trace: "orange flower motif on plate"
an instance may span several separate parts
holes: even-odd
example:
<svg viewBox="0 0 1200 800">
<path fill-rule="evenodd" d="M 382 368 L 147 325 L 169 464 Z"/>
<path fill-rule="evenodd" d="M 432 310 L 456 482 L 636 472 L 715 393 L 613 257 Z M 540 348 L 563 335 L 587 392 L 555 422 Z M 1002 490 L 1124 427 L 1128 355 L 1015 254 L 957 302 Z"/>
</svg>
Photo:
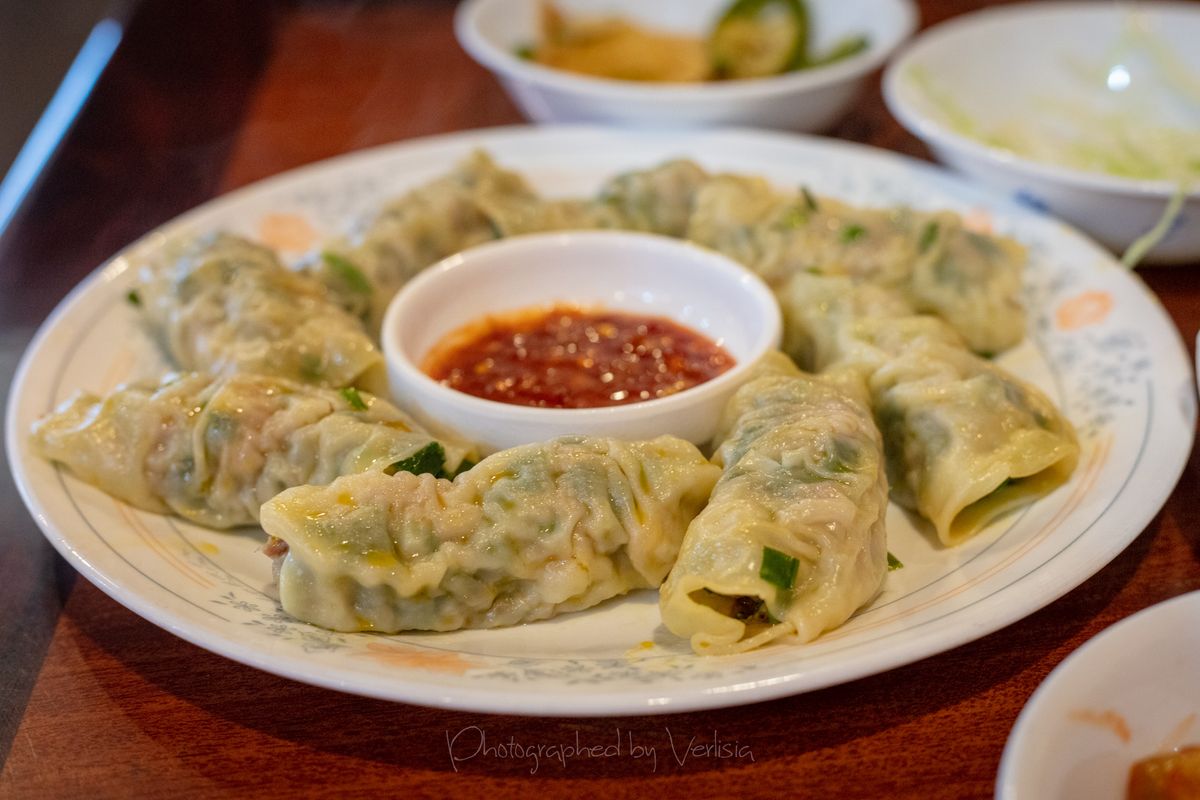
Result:
<svg viewBox="0 0 1200 800">
<path fill-rule="evenodd" d="M 397 644 L 368 643 L 366 647 L 366 656 L 391 665 L 459 675 L 465 674 L 468 670 L 480 668 L 484 665 L 454 652 L 411 647 Z"/>
<path fill-rule="evenodd" d="M 975 208 L 963 215 L 963 224 L 964 228 L 972 232 L 980 234 L 992 234 L 994 230 L 992 215 L 985 209 L 979 208 Z"/>
<path fill-rule="evenodd" d="M 298 214 L 273 212 L 266 214 L 259 220 L 259 238 L 271 248 L 288 251 L 304 251 L 313 246 L 319 238 L 317 232 L 306 218 Z"/>
<path fill-rule="evenodd" d="M 1104 291 L 1087 291 L 1065 301 L 1058 307 L 1055 317 L 1058 329 L 1066 331 L 1074 330 L 1103 322 L 1112 310 L 1113 302 L 1112 295 Z"/>
</svg>

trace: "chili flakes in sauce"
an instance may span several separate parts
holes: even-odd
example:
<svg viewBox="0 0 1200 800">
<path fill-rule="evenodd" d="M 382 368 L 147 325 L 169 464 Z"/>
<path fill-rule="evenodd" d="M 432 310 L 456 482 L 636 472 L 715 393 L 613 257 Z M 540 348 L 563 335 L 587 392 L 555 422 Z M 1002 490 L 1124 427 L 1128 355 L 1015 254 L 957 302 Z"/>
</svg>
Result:
<svg viewBox="0 0 1200 800">
<path fill-rule="evenodd" d="M 510 404 L 550 408 L 591 408 L 635 403 L 672 395 L 714 378 L 734 366 L 733 356 L 712 340 L 673 321 L 659 317 L 562 305 L 490 316 L 450 334 L 439 343 L 425 360 L 423 371 L 446 386 L 482 398 Z"/>
</svg>

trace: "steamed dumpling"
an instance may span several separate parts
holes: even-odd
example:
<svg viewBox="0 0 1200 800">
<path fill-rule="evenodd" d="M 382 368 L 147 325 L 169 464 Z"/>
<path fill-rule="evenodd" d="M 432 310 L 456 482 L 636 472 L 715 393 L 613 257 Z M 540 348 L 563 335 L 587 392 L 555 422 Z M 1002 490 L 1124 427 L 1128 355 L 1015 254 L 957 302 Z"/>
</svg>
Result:
<svg viewBox="0 0 1200 800">
<path fill-rule="evenodd" d="M 286 491 L 263 506 L 262 525 L 272 537 L 282 608 L 296 618 L 336 630 L 445 630 L 512 625 L 585 608 L 633 589 L 657 587 L 675 560 L 685 528 L 706 501 L 719 472 L 692 444 L 668 435 L 641 443 L 576 435 L 498 452 L 451 481 L 427 475 L 366 473 L 341 479 L 326 487 L 302 487 Z"/>
</svg>

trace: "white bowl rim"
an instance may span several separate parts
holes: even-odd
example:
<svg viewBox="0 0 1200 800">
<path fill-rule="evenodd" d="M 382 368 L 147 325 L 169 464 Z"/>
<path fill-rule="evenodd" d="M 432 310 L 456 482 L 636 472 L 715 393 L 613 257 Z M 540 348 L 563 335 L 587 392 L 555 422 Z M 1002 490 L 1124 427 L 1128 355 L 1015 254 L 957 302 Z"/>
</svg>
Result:
<svg viewBox="0 0 1200 800">
<path fill-rule="evenodd" d="M 1159 601 L 1115 622 L 1098 632 L 1072 651 L 1050 671 L 1026 701 L 1012 727 L 1002 752 L 997 772 L 995 797 L 999 800 L 1015 797 L 1023 774 L 1021 769 L 1029 760 L 1026 743 L 1029 729 L 1038 721 L 1039 714 L 1052 698 L 1061 692 L 1079 664 L 1095 658 L 1094 654 L 1103 650 L 1106 643 L 1127 638 L 1134 629 L 1148 627 L 1149 621 L 1159 617 L 1169 617 L 1180 609 L 1200 608 L 1200 590 L 1191 590 Z"/>
<path fill-rule="evenodd" d="M 902 23 L 881 42 L 870 38 L 866 50 L 828 65 L 759 78 L 707 83 L 643 83 L 576 74 L 526 61 L 496 46 L 479 32 L 474 23 L 480 9 L 486 4 L 505 0 L 463 0 L 456 10 L 454 24 L 456 35 L 462 47 L 483 66 L 506 77 L 516 78 L 547 87 L 597 98 L 706 103 L 727 99 L 767 96 L 823 88 L 869 73 L 882 65 L 887 59 L 918 27 L 919 13 L 913 0 L 882 0 L 894 4 Z"/>
<path fill-rule="evenodd" d="M 475 246 L 445 258 L 423 271 L 405 285 L 389 303 L 383 318 L 380 338 L 387 368 L 402 371 L 407 379 L 421 385 L 439 400 L 479 416 L 490 417 L 500 416 L 524 422 L 552 419 L 556 423 L 595 423 L 616 418 L 652 415 L 695 404 L 744 380 L 745 374 L 769 352 L 779 346 L 782 328 L 782 313 L 774 294 L 761 278 L 735 261 L 715 251 L 686 241 L 649 233 L 611 230 L 595 230 L 523 234 Z M 555 248 L 627 242 L 637 247 L 673 250 L 685 254 L 703 269 L 715 270 L 743 287 L 763 312 L 762 329 L 753 340 L 746 357 L 737 359 L 733 367 L 709 380 L 665 397 L 618 405 L 587 408 L 547 408 L 505 403 L 471 395 L 446 386 L 427 375 L 409 358 L 397 338 L 398 320 L 411 296 L 475 259 L 507 249 L 515 256 L 531 249 Z M 659 314 L 691 330 L 688 324 L 665 312 Z"/>
<path fill-rule="evenodd" d="M 998 18 L 1035 17 L 1040 14 L 1066 11 L 1117 12 L 1117 6 L 1082 0 L 1051 0 L 1037 4 L 1024 3 L 983 9 L 958 16 L 929 28 L 902 47 L 887 67 L 883 79 L 883 96 L 888 109 L 903 125 L 920 138 L 934 145 L 965 152 L 996 167 L 1001 167 L 1027 176 L 1056 181 L 1078 188 L 1130 195 L 1151 196 L 1167 200 L 1178 192 L 1181 185 L 1179 181 L 1135 179 L 1037 161 L 958 133 L 935 119 L 920 113 L 902 100 L 900 85 L 903 75 L 920 55 L 963 31 Z M 1193 3 L 1180 0 L 1144 0 L 1136 7 L 1148 13 L 1166 9 L 1200 11 Z M 1188 199 L 1200 199 L 1200 185 L 1192 185 L 1183 192 Z"/>
</svg>

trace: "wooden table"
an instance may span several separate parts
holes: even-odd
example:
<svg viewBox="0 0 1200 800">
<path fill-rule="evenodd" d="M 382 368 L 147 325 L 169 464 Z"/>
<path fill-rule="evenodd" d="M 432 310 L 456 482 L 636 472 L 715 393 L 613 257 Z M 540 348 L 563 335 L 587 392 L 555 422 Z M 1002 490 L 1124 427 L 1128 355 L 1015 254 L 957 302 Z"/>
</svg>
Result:
<svg viewBox="0 0 1200 800">
<path fill-rule="evenodd" d="M 1105 569 L 1051 606 L 1008 628 L 942 655 L 855 683 L 773 702 L 706 713 L 596 720 L 548 720 L 447 712 L 362 699 L 279 679 L 196 648 L 137 617 L 76 576 L 43 540 L 4 473 L 0 480 L 0 797 L 187 796 L 191 797 L 340 796 L 642 795 L 961 798 L 991 795 L 1003 744 L 1021 707 L 1048 672 L 1094 634 L 1142 608 L 1200 586 L 1200 469 L 1194 456 L 1173 496 L 1147 529 Z M 129 10 L 123 39 L 84 110 L 0 243 L 0 373 L 10 374 L 34 329 L 68 290 L 107 256 L 151 228 L 210 197 L 280 171 L 350 150 L 429 134 L 519 122 L 521 118 L 491 76 L 468 59 L 453 41 L 449 1 L 270 4 L 153 0 Z M 478 725 L 495 741 L 600 743 L 627 734 L 658 749 L 657 768 L 632 758 L 580 759 L 566 767 L 544 763 L 536 775 L 519 759 L 481 758 L 452 767 L 445 737 Z M 886 113 L 876 84 L 833 134 L 927 158 L 926 151 Z M 1200 265 L 1143 273 L 1191 345 L 1200 326 Z M 667 731 L 675 738 L 736 742 L 740 757 L 675 760 L 668 749 Z M 984 4 L 973 0 L 923 0 L 926 25 Z"/>
</svg>

